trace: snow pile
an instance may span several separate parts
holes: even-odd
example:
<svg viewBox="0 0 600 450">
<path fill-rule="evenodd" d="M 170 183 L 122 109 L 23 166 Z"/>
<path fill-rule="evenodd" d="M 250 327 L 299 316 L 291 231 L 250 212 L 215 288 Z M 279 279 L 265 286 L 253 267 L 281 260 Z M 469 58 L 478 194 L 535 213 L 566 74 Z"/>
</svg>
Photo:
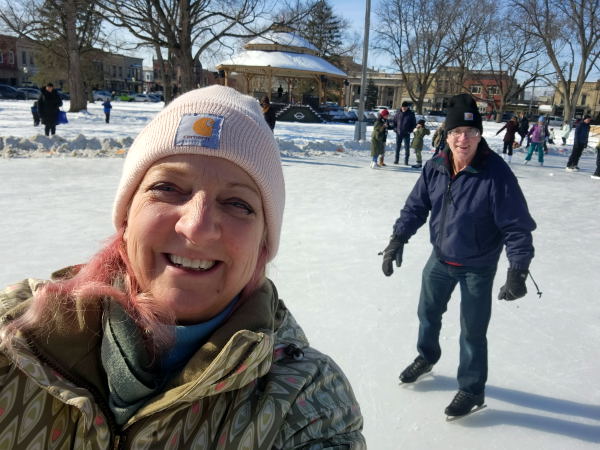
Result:
<svg viewBox="0 0 600 450">
<path fill-rule="evenodd" d="M 11 136 L 4 138 L 0 137 L 0 150 L 3 158 L 31 158 L 60 156 L 83 157 L 87 158 L 94 157 L 115 157 L 122 156 L 130 146 L 133 141 L 132 137 L 117 138 L 87 138 L 82 133 L 71 139 L 66 139 L 60 136 L 49 137 L 42 135 L 37 135 L 30 138 L 20 138 Z"/>
</svg>

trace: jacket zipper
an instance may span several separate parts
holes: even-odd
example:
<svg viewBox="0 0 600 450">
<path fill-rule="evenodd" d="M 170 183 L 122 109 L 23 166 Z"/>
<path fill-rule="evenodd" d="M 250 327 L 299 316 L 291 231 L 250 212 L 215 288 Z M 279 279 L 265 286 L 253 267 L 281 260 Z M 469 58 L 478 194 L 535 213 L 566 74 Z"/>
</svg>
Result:
<svg viewBox="0 0 600 450">
<path fill-rule="evenodd" d="M 105 416 L 111 435 L 112 445 L 108 444 L 114 449 L 122 448 L 125 441 L 125 436 L 121 434 L 117 424 L 108 405 L 94 386 L 90 384 L 85 380 L 74 376 L 63 371 L 61 367 L 49 360 L 39 351 L 30 338 L 26 337 L 26 341 L 30 349 L 39 360 L 47 365 L 76 386 L 81 387 L 89 391 L 96 403 Z"/>
<path fill-rule="evenodd" d="M 442 215 L 440 225 L 440 230 L 437 243 L 441 253 L 442 250 L 442 242 L 444 238 L 446 223 L 447 212 L 448 204 L 452 203 L 452 199 L 451 188 L 453 180 L 451 178 L 444 193 L 442 209 Z"/>
</svg>

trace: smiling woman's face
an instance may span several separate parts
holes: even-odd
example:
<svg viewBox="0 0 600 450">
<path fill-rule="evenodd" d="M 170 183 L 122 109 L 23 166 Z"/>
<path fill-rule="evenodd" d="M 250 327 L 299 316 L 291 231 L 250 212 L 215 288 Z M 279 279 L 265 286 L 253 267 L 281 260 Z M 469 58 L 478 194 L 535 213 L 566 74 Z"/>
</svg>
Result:
<svg viewBox="0 0 600 450">
<path fill-rule="evenodd" d="M 131 202 L 124 235 L 128 255 L 140 288 L 172 311 L 179 323 L 194 323 L 208 320 L 220 312 L 244 287 L 252 277 L 265 239 L 265 226 L 261 196 L 258 188 L 250 176 L 236 165 L 224 159 L 199 155 L 176 155 L 157 161 L 146 173 Z"/>
</svg>

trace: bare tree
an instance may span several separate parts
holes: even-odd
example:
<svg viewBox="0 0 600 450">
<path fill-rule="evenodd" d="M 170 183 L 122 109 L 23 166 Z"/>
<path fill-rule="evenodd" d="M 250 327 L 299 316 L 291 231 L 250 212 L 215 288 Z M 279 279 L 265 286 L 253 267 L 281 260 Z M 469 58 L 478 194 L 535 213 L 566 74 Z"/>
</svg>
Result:
<svg viewBox="0 0 600 450">
<path fill-rule="evenodd" d="M 459 0 L 448 6 L 461 12 L 454 17 L 452 25 L 446 30 L 447 38 L 445 42 L 447 55 L 448 53 L 451 66 L 457 69 L 454 80 L 459 90 L 463 90 L 466 79 L 473 76 L 472 70 L 481 69 L 486 64 L 482 47 L 482 37 L 495 32 L 494 27 L 499 8 L 497 0 Z"/>
<path fill-rule="evenodd" d="M 555 70 L 555 79 L 547 78 L 548 83 L 552 84 L 564 100 L 564 109 L 563 113 L 565 120 L 570 120 L 573 116 L 583 85 L 593 68 L 597 66 L 600 56 L 600 0 L 514 0 L 515 11 L 522 19 L 520 26 L 523 31 L 532 35 L 543 43 L 545 55 Z"/>
<path fill-rule="evenodd" d="M 158 59 L 163 66 L 163 73 L 170 77 L 178 75 L 181 91 L 184 92 L 194 88 L 194 69 L 199 66 L 203 53 L 218 45 L 227 45 L 228 39 L 253 37 L 264 33 L 272 28 L 275 6 L 283 8 L 289 6 L 287 1 L 255 0 L 102 0 L 101 4 L 106 18 L 113 25 L 125 28 L 143 44 L 154 48 Z M 306 8 L 299 7 L 298 11 L 306 15 Z M 288 19 L 291 23 L 299 17 L 294 16 Z M 163 51 L 167 54 L 165 59 Z"/>
<path fill-rule="evenodd" d="M 543 44 L 541 40 L 517 27 L 513 19 L 512 9 L 509 7 L 498 14 L 488 30 L 482 34 L 482 64 L 486 71 L 486 76 L 494 80 L 500 99 L 495 121 L 501 121 L 506 104 L 516 101 L 528 86 L 540 78 L 552 75 L 548 70 L 549 62 L 543 63 L 540 57 L 543 53 Z M 526 75 L 521 83 L 515 83 L 516 77 Z"/>
<path fill-rule="evenodd" d="M 410 97 L 416 104 L 416 110 L 421 114 L 425 97 L 436 76 L 436 72 L 457 58 L 456 43 L 461 38 L 464 45 L 473 38 L 467 33 L 456 35 L 452 32 L 458 21 L 469 9 L 463 7 L 465 0 L 382 0 L 377 9 L 379 19 L 375 31 L 374 48 L 392 57 L 401 74 L 405 87 Z"/>
<path fill-rule="evenodd" d="M 81 55 L 86 52 L 93 51 L 93 45 L 97 41 L 100 30 L 101 18 L 97 13 L 95 0 L 34 0 L 8 1 L 4 0 L 0 7 L 0 19 L 9 29 L 20 37 L 31 39 L 40 47 L 40 51 L 54 54 L 58 59 L 65 59 L 68 84 L 71 97 L 70 106 L 70 112 L 76 112 L 87 108 L 87 100 L 81 66 Z"/>
</svg>

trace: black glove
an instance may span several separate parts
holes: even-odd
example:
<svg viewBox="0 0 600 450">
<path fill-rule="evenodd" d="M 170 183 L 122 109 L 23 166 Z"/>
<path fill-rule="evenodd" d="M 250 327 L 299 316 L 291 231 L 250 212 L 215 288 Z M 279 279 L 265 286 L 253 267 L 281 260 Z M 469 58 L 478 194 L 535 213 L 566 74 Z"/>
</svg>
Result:
<svg viewBox="0 0 600 450">
<path fill-rule="evenodd" d="M 525 282 L 528 275 L 528 270 L 508 269 L 506 284 L 500 288 L 498 299 L 512 301 L 525 296 L 527 292 Z"/>
<path fill-rule="evenodd" d="M 382 270 L 385 275 L 388 276 L 392 275 L 393 271 L 393 261 L 397 262 L 396 263 L 396 267 L 400 267 L 402 262 L 403 246 L 404 248 L 405 241 L 404 239 L 394 235 L 391 239 L 388 245 L 383 252 L 383 259 Z"/>
</svg>

